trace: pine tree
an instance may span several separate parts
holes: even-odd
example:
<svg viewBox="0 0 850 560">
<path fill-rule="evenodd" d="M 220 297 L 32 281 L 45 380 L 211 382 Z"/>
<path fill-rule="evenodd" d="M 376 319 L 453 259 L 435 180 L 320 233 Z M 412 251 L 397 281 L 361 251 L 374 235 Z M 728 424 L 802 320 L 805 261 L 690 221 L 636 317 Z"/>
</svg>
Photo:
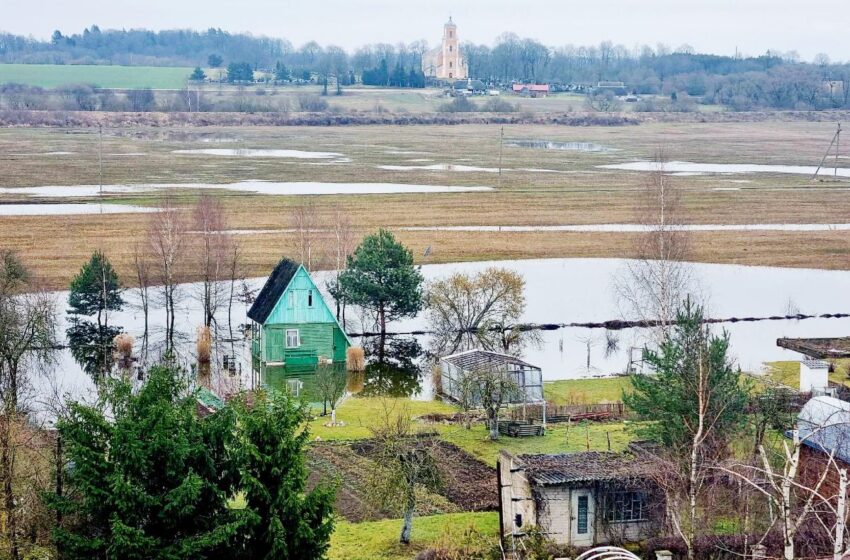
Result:
<svg viewBox="0 0 850 560">
<path fill-rule="evenodd" d="M 303 428 L 307 410 L 288 393 L 261 393 L 257 393 L 250 408 L 244 401 L 239 408 L 238 454 L 241 472 L 240 483 L 246 503 L 245 511 L 250 520 L 238 557 L 257 559 L 272 559 L 311 560 L 324 558 L 333 530 L 333 512 L 334 492 L 332 488 L 320 486 L 308 492 L 306 488 L 307 473 L 304 461 L 304 451 L 309 439 L 309 432 Z"/>
<path fill-rule="evenodd" d="M 235 493 L 238 469 L 232 454 L 235 425 L 234 416 L 226 409 L 203 419 L 197 416 L 195 398 L 187 393 L 178 369 L 158 365 L 149 372 L 149 380 L 136 394 L 129 383 L 117 381 L 105 390 L 103 402 L 95 406 L 72 402 L 68 417 L 59 422 L 58 428 L 65 449 L 64 492 L 51 498 L 49 503 L 62 514 L 65 522 L 54 531 L 57 545 L 66 559 L 165 559 L 230 557 L 238 535 L 244 532 L 248 517 L 241 511 L 228 509 L 228 501 Z"/>
</svg>

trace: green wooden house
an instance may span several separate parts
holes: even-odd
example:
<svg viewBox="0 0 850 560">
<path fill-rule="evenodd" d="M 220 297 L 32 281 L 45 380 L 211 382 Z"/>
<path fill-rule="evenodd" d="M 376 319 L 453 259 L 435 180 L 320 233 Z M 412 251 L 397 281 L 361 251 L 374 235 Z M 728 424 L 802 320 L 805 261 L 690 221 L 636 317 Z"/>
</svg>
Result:
<svg viewBox="0 0 850 560">
<path fill-rule="evenodd" d="M 252 321 L 252 352 L 255 363 L 261 367 L 282 367 L 288 370 L 312 370 L 320 363 L 345 363 L 347 349 L 351 346 L 351 342 L 304 267 L 284 257 L 275 268 L 248 312 L 248 316 Z"/>
</svg>

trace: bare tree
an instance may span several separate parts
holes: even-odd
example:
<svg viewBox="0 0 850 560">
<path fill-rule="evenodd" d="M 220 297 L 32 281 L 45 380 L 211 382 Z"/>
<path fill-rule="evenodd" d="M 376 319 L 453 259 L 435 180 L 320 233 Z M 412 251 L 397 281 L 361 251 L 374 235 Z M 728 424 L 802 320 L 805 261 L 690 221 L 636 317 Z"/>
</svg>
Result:
<svg viewBox="0 0 850 560">
<path fill-rule="evenodd" d="M 661 320 L 660 334 L 663 339 L 667 336 L 670 326 L 674 321 L 677 307 L 693 287 L 690 265 L 685 262 L 689 254 L 689 236 L 682 226 L 683 212 L 680 190 L 665 172 L 667 157 L 663 150 L 658 150 L 654 158 L 656 167 L 641 194 L 638 207 L 638 220 L 643 230 L 635 236 L 634 247 L 635 258 L 627 263 L 623 274 L 615 280 L 615 291 L 625 315 L 632 319 L 652 321 Z"/>
<path fill-rule="evenodd" d="M 40 290 L 17 255 L 10 251 L 1 251 L 0 256 L 0 407 L 0 476 L 3 482 L 3 508 L 9 556 L 15 560 L 20 558 L 20 527 L 19 520 L 21 503 L 18 498 L 14 481 L 16 476 L 17 450 L 23 442 L 21 436 L 27 424 L 25 411 L 21 407 L 21 397 L 30 386 L 30 374 L 39 369 L 52 358 L 52 351 L 56 344 L 56 317 L 55 302 L 49 294 Z"/>
<path fill-rule="evenodd" d="M 405 407 L 397 410 L 385 400 L 376 423 L 371 428 L 376 449 L 375 466 L 368 481 L 370 497 L 374 505 L 380 508 L 399 511 L 403 514 L 403 523 L 399 541 L 404 544 L 409 544 L 412 530 L 413 517 L 417 506 L 417 487 L 422 487 L 428 490 L 437 490 L 441 485 L 441 477 L 432 451 L 437 442 L 431 435 L 417 434 L 413 428 L 410 411 Z"/>
<path fill-rule="evenodd" d="M 323 411 L 323 415 L 328 414 L 328 405 L 330 405 L 332 416 L 332 424 L 336 424 L 336 417 L 335 412 L 338 401 L 341 399 L 345 392 L 347 379 L 344 371 L 338 369 L 331 365 L 322 364 L 318 366 L 316 373 L 315 381 L 319 396 L 322 400 Z"/>
<path fill-rule="evenodd" d="M 149 333 L 149 315 L 150 305 L 149 290 L 151 282 L 151 259 L 148 245 L 142 245 L 138 242 L 134 244 L 133 255 L 133 268 L 136 276 L 137 290 L 139 298 L 139 306 L 143 314 L 144 320 L 144 330 L 143 339 L 146 343 Z"/>
<path fill-rule="evenodd" d="M 186 242 L 186 220 L 181 210 L 175 206 L 174 199 L 169 195 L 164 195 L 160 202 L 159 211 L 151 214 L 151 220 L 149 224 L 148 236 L 155 264 L 154 271 L 161 286 L 166 316 L 166 349 L 172 352 L 174 348 L 175 310 L 180 270 L 183 264 L 184 253 Z"/>
<path fill-rule="evenodd" d="M 204 324 L 208 329 L 213 325 L 216 313 L 224 303 L 227 291 L 225 283 L 232 268 L 229 264 L 231 256 L 232 237 L 227 231 L 225 212 L 220 200 L 209 195 L 202 195 L 193 210 L 192 217 L 196 248 L 195 255 L 198 261 L 201 278 L 199 294 L 204 314 Z"/>
<path fill-rule="evenodd" d="M 313 271 L 318 264 L 318 260 L 320 256 L 320 242 L 319 237 L 321 233 L 317 211 L 313 201 L 294 207 L 291 216 L 292 225 L 295 231 L 297 248 L 300 263 L 309 271 Z"/>
<path fill-rule="evenodd" d="M 484 368 L 463 373 L 460 383 L 465 389 L 467 402 L 466 406 L 476 405 L 482 407 L 486 416 L 490 439 L 496 441 L 499 437 L 498 420 L 501 409 L 512 402 L 516 402 L 521 392 L 516 378 L 503 368 L 496 367 L 492 368 Z"/>
<path fill-rule="evenodd" d="M 328 289 L 336 304 L 336 319 L 345 325 L 345 298 L 340 286 L 339 278 L 346 267 L 348 258 L 352 253 L 355 247 L 355 237 L 351 217 L 340 205 L 333 207 L 332 216 L 332 222 L 329 228 L 330 232 L 329 245 L 330 260 L 334 263 L 334 277 L 328 284 Z"/>
<path fill-rule="evenodd" d="M 434 341 L 436 353 L 443 354 L 475 348 L 513 353 L 521 351 L 523 342 L 527 341 L 529 335 L 512 328 L 520 320 L 526 305 L 524 293 L 525 281 L 519 273 L 503 268 L 491 267 L 475 275 L 457 273 L 445 279 L 434 281 L 427 287 L 428 315 L 430 327 L 436 334 Z"/>
</svg>

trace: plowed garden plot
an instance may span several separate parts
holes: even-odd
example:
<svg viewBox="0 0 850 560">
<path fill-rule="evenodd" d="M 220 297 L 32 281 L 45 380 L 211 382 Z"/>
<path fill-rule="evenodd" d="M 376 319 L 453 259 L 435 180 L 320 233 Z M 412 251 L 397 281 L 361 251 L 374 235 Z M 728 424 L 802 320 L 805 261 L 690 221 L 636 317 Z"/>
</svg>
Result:
<svg viewBox="0 0 850 560">
<path fill-rule="evenodd" d="M 368 497 L 368 479 L 374 464 L 370 457 L 374 451 L 374 446 L 368 440 L 354 443 L 316 443 L 309 448 L 307 462 L 309 473 L 309 483 L 312 487 L 321 481 L 338 484 L 335 511 L 348 521 L 355 522 L 395 517 L 399 512 L 381 511 L 371 507 Z M 417 515 L 425 515 L 471 511 L 488 511 L 497 509 L 498 503 L 495 471 L 452 444 L 440 441 L 435 448 L 435 459 L 440 468 L 444 483 L 441 491 L 437 493 L 422 490 L 418 497 Z"/>
</svg>

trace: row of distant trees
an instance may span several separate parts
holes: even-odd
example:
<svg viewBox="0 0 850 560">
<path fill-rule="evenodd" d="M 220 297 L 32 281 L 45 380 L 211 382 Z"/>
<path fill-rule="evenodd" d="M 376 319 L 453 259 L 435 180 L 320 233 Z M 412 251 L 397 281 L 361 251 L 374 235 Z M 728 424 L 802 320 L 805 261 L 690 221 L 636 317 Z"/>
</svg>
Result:
<svg viewBox="0 0 850 560">
<path fill-rule="evenodd" d="M 597 45 L 553 47 L 507 32 L 498 37 L 494 45 L 463 44 L 462 48 L 471 75 L 493 85 L 515 82 L 544 82 L 566 86 L 592 86 L 601 81 L 622 81 L 628 90 L 643 95 L 679 92 L 741 110 L 764 107 L 788 109 L 816 109 L 846 107 L 850 104 L 850 64 L 834 64 L 824 53 L 805 63 L 796 52 L 769 51 L 759 56 L 724 56 L 696 53 L 688 44 L 673 48 L 663 45 L 629 48 L 606 40 Z M 228 69 L 228 74 L 250 79 L 239 69 L 265 70 L 279 81 L 319 78 L 319 83 L 354 83 L 356 75 L 366 84 L 420 87 L 422 58 L 429 48 L 426 40 L 395 44 L 369 44 L 348 53 L 338 46 L 322 46 L 312 40 L 296 49 L 288 40 L 232 34 L 214 28 L 203 32 L 188 31 L 102 30 L 93 25 L 81 34 L 66 35 L 57 30 L 50 41 L 0 33 L 0 62 L 184 65 Z"/>
</svg>

